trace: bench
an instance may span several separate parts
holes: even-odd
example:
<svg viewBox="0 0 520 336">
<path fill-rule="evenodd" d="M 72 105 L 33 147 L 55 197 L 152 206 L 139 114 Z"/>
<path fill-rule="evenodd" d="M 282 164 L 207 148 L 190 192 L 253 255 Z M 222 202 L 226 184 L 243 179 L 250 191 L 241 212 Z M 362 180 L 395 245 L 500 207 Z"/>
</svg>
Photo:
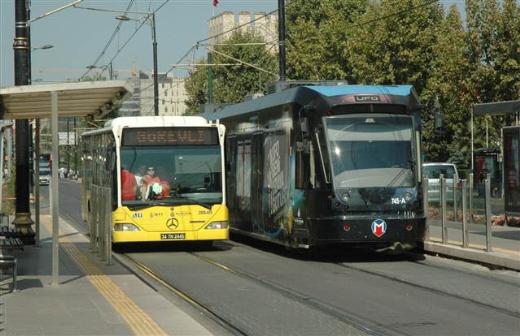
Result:
<svg viewBox="0 0 520 336">
<path fill-rule="evenodd" d="M 4 275 L 5 274 L 12 278 L 12 284 L 10 292 L 16 291 L 17 265 L 17 258 L 11 254 L 15 250 L 24 250 L 24 244 L 22 240 L 18 238 L 15 230 L 8 226 L 4 225 L 0 227 L 0 266 L 1 274 Z"/>
</svg>

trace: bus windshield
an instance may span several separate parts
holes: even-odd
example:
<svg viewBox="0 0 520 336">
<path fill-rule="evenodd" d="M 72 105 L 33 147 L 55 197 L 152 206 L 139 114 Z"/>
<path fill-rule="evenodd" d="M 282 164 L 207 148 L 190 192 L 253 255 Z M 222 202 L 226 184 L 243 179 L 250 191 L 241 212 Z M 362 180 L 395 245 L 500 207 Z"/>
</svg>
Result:
<svg viewBox="0 0 520 336">
<path fill-rule="evenodd" d="M 356 114 L 358 115 L 328 117 L 324 118 L 327 135 L 330 159 L 332 164 L 333 180 L 335 188 L 377 188 L 410 187 L 414 185 L 412 141 L 413 136 L 412 127 L 412 118 L 408 116 L 400 116 L 385 114 Z"/>
<path fill-rule="evenodd" d="M 222 203 L 221 157 L 219 145 L 186 145 L 164 146 L 121 146 L 121 200 L 123 206 L 191 204 L 197 204 L 208 207 L 212 204 Z"/>
</svg>

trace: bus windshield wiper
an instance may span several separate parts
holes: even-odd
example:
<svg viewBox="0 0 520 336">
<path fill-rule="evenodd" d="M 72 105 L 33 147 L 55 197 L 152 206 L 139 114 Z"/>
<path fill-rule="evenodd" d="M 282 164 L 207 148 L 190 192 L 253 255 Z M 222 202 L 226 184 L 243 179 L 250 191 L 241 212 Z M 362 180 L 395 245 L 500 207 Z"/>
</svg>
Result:
<svg viewBox="0 0 520 336">
<path fill-rule="evenodd" d="M 190 201 L 207 209 L 211 209 L 211 204 L 210 204 L 203 202 L 200 201 L 196 199 L 185 196 L 177 195 L 176 198 Z"/>
</svg>

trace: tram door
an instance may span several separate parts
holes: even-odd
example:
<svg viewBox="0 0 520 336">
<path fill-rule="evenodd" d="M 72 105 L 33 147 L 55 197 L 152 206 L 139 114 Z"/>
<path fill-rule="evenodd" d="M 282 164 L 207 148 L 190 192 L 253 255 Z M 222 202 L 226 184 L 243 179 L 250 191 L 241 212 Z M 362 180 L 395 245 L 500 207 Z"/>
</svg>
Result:
<svg viewBox="0 0 520 336">
<path fill-rule="evenodd" d="M 252 133 L 252 136 L 252 177 L 251 181 L 252 185 L 251 208 L 251 216 L 252 232 L 263 232 L 264 223 L 263 206 L 263 186 L 264 174 L 263 170 L 264 166 L 264 153 L 263 146 L 264 140 L 263 131 Z"/>
<path fill-rule="evenodd" d="M 262 210 L 263 216 L 263 231 L 262 233 L 272 238 L 283 240 L 287 232 L 287 217 L 289 204 L 288 199 L 289 182 L 288 179 L 289 155 L 288 145 L 289 137 L 285 129 L 272 129 L 263 133 L 263 139 L 263 188 Z"/>
</svg>

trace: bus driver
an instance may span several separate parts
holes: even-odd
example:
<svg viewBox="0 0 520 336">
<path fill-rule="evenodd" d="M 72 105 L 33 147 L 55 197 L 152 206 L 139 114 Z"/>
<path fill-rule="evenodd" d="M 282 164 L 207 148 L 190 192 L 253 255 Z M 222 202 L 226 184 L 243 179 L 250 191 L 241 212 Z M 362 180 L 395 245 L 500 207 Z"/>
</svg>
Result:
<svg viewBox="0 0 520 336">
<path fill-rule="evenodd" d="M 170 195 L 170 190 L 169 183 L 165 180 L 161 180 L 161 178 L 155 174 L 155 168 L 151 166 L 147 168 L 146 175 L 144 175 L 142 179 L 142 183 L 141 194 L 145 197 L 142 199 L 159 199 L 166 198 Z"/>
</svg>

